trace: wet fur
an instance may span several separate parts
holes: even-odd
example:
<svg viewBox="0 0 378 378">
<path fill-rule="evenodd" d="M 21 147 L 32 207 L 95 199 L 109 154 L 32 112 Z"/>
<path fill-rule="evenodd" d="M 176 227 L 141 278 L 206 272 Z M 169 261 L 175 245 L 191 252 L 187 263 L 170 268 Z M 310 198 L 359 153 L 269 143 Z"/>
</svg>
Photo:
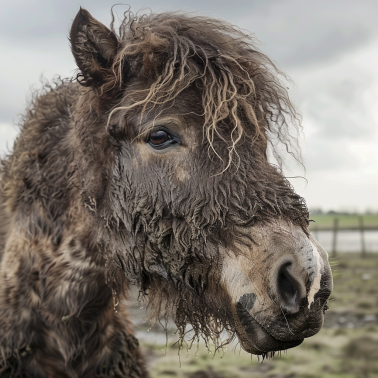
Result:
<svg viewBox="0 0 378 378">
<path fill-rule="evenodd" d="M 0 365 L 0 377 L 43 377 L 59 376 L 76 377 L 108 376 L 113 372 L 115 377 L 145 377 L 137 342 L 131 331 L 122 307 L 115 314 L 112 291 L 105 285 L 103 257 L 99 255 L 98 248 L 91 235 L 92 226 L 79 197 L 79 192 L 71 181 L 76 169 L 73 159 L 72 146 L 73 125 L 70 121 L 73 106 L 78 94 L 78 85 L 68 81 L 59 83 L 54 89 L 49 86 L 36 96 L 25 118 L 20 135 L 16 141 L 12 156 L 3 161 L 2 182 L 3 210 L 1 216 L 3 227 L 1 245 L 7 244 L 8 254 L 3 258 L 1 271 L 2 285 L 0 290 L 1 348 L 3 359 Z"/>
<path fill-rule="evenodd" d="M 248 227 L 282 217 L 307 230 L 308 214 L 304 200 L 296 195 L 279 170 L 268 163 L 266 156 L 267 145 L 273 135 L 289 146 L 297 141 L 288 134 L 287 116 L 296 119 L 296 115 L 269 59 L 257 51 L 243 33 L 222 22 L 205 18 L 171 14 L 144 16 L 136 23 L 126 17 L 117 36 L 114 29 L 110 34 L 81 11 L 74 23 L 71 35 L 72 50 L 80 68 L 79 84 L 70 80 L 59 81 L 36 94 L 26 113 L 12 153 L 1 162 L 1 178 L 0 255 L 1 259 L 0 316 L 0 377 L 90 377 L 94 376 L 147 377 L 139 349 L 121 305 L 114 312 L 114 303 L 123 298 L 130 284 L 136 284 L 150 302 L 158 318 L 166 313 L 173 316 L 183 337 L 189 323 L 198 335 L 216 342 L 223 328 L 234 333 L 232 318 L 224 305 L 226 298 L 214 295 L 218 288 L 220 266 L 219 245 L 235 248 L 235 243 L 253 245 L 245 231 Z M 161 110 L 176 108 L 199 126 L 194 131 L 205 147 L 195 150 L 187 167 L 190 175 L 197 174 L 197 179 L 181 183 L 171 166 L 166 168 L 171 178 L 166 184 L 144 165 L 133 144 L 143 117 L 155 118 Z M 87 45 L 104 46 L 94 55 Z M 215 87 L 208 89 L 211 78 L 217 80 Z M 176 195 L 171 195 L 174 182 Z"/>
</svg>

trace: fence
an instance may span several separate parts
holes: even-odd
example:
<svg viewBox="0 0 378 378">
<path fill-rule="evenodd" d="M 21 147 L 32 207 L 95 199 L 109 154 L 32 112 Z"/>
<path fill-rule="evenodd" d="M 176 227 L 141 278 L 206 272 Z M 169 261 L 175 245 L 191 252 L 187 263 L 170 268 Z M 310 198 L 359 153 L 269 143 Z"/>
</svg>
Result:
<svg viewBox="0 0 378 378">
<path fill-rule="evenodd" d="M 368 230 L 378 231 L 378 225 L 365 224 L 363 216 L 359 216 L 354 225 L 349 224 L 340 226 L 339 218 L 334 216 L 332 226 L 329 225 L 325 226 L 320 226 L 315 223 L 310 228 L 311 232 L 316 236 L 319 231 L 331 231 L 332 233 L 331 253 L 334 258 L 337 253 L 338 237 L 339 231 L 358 231 L 360 235 L 360 251 L 362 257 L 366 257 L 367 254 L 365 236 L 365 231 Z"/>
</svg>

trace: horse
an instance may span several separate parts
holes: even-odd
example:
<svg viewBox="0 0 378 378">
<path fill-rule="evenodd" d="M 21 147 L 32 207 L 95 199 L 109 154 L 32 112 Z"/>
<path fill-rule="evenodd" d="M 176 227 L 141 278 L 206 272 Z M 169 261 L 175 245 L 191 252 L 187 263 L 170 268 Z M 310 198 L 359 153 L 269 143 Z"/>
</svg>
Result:
<svg viewBox="0 0 378 378">
<path fill-rule="evenodd" d="M 202 16 L 177 12 L 140 14 L 126 12 L 123 21 L 113 18 L 109 29 L 81 8 L 71 26 L 69 41 L 79 71 L 76 76 L 47 83 L 33 97 L 22 119 L 21 129 L 11 152 L 1 160 L 0 202 L 0 377 L 148 377 L 143 358 L 126 311 L 125 299 L 132 286 L 137 288 L 152 310 L 152 320 L 170 317 L 176 323 L 179 340 L 191 329 L 192 340 L 201 339 L 220 347 L 237 337 L 242 348 L 249 353 L 268 357 L 279 351 L 295 347 L 320 330 L 332 287 L 332 276 L 326 252 L 309 232 L 309 213 L 304 199 L 295 192 L 281 170 L 282 146 L 301 162 L 298 137 L 301 131 L 301 120 L 289 98 L 283 74 L 266 55 L 259 51 L 253 38 L 227 22 Z M 277 164 L 269 163 L 269 150 L 277 159 Z"/>
</svg>

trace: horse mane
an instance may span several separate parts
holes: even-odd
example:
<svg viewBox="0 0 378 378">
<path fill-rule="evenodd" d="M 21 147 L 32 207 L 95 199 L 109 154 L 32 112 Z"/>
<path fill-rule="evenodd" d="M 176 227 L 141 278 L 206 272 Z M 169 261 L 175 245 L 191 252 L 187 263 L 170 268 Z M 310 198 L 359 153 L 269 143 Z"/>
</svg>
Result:
<svg viewBox="0 0 378 378">
<path fill-rule="evenodd" d="M 171 12 L 160 14 L 134 14 L 128 9 L 117 28 L 115 15 L 112 9 L 111 31 L 117 36 L 120 46 L 113 61 L 111 73 L 101 89 L 103 93 L 110 89 L 127 86 L 128 80 L 133 77 L 144 77 L 150 85 L 142 89 L 129 85 L 127 89 L 128 96 L 133 99 L 132 104 L 127 106 L 115 106 L 109 116 L 108 123 L 113 114 L 119 110 L 140 109 L 141 118 L 148 108 L 170 103 L 180 93 L 193 85 L 202 92 L 203 130 L 210 147 L 221 160 L 214 148 L 214 138 L 219 138 L 227 144 L 229 158 L 225 163 L 226 170 L 237 156 L 236 145 L 247 138 L 253 146 L 256 142 L 261 146 L 270 146 L 272 153 L 281 169 L 286 151 L 302 165 L 302 158 L 298 140 L 302 128 L 300 115 L 296 112 L 289 98 L 285 82 L 290 79 L 264 54 L 257 49 L 255 38 L 228 22 L 187 13 Z M 222 130 L 227 129 L 227 139 Z"/>
</svg>

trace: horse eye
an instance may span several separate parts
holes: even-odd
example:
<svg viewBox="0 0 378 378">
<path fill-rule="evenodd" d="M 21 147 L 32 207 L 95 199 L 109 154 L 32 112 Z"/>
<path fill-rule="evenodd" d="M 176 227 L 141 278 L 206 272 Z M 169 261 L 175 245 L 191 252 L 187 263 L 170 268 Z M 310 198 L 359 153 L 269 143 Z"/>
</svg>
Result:
<svg viewBox="0 0 378 378">
<path fill-rule="evenodd" d="M 152 147 L 163 147 L 167 142 L 172 140 L 172 138 L 166 131 L 162 130 L 158 130 L 150 134 L 148 141 Z"/>
</svg>

